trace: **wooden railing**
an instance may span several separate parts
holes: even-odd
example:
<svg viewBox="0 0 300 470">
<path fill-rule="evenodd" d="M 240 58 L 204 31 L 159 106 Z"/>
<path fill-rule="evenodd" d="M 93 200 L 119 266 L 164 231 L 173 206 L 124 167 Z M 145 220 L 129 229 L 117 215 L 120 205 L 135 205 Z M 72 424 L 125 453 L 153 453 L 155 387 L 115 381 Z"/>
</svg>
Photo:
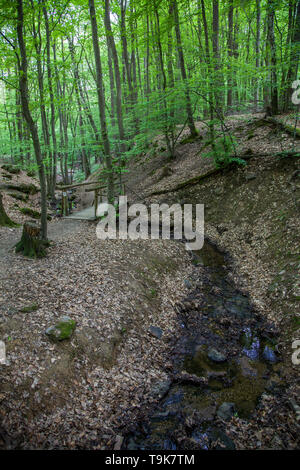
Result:
<svg viewBox="0 0 300 470">
<path fill-rule="evenodd" d="M 99 185 L 99 182 L 93 181 L 90 182 L 78 183 L 67 185 L 56 185 L 56 189 L 62 191 L 61 215 L 65 216 L 69 215 L 70 211 L 67 190 L 72 189 L 79 187 L 94 185 L 95 186 L 91 188 L 85 189 L 85 192 L 89 192 L 94 191 L 94 198 L 93 202 L 95 215 L 95 219 L 97 216 L 97 211 L 99 203 L 99 196 L 100 198 L 100 203 L 103 202 L 103 198 L 106 194 L 104 193 L 107 188 L 107 184 L 103 184 Z M 114 176 L 114 182 L 119 186 L 118 191 L 115 195 L 116 196 L 121 194 L 125 194 L 125 181 L 121 179 L 119 173 Z"/>
</svg>

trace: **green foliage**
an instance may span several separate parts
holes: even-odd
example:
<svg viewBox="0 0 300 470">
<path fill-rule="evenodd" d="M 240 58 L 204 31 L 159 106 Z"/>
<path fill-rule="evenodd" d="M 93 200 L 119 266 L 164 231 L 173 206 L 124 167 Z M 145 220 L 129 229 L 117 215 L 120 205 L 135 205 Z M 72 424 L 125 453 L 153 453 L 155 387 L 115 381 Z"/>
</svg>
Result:
<svg viewBox="0 0 300 470">
<path fill-rule="evenodd" d="M 231 164 L 246 165 L 246 161 L 242 159 L 235 156 L 233 152 L 234 152 L 235 147 L 233 139 L 228 136 L 224 136 L 216 141 L 214 143 L 212 151 L 204 155 L 207 157 L 213 158 L 216 168 L 225 168 L 231 165 Z"/>
<path fill-rule="evenodd" d="M 35 311 L 38 310 L 39 306 L 37 303 L 32 303 L 31 305 L 25 306 L 20 309 L 20 312 L 23 313 L 30 313 Z"/>
<path fill-rule="evenodd" d="M 35 219 L 40 219 L 41 215 L 41 213 L 37 211 L 27 207 L 24 207 L 19 209 L 19 211 L 25 215 L 27 215 Z M 47 215 L 47 219 L 50 220 L 52 219 L 50 215 Z"/>
<path fill-rule="evenodd" d="M 21 170 L 17 167 L 9 164 L 5 164 L 0 167 L 9 173 L 15 174 L 19 174 Z"/>
</svg>

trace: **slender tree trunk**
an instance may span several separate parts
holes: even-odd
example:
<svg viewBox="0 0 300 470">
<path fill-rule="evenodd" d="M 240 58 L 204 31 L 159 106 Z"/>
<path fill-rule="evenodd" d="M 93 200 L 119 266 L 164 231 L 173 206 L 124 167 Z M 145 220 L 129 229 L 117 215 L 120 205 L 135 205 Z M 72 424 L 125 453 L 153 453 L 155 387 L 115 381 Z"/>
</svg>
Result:
<svg viewBox="0 0 300 470">
<path fill-rule="evenodd" d="M 27 72 L 27 66 L 28 68 L 27 59 L 26 48 L 23 33 L 24 16 L 23 11 L 23 0 L 17 0 L 17 36 L 21 59 L 19 66 L 19 84 L 23 114 L 30 131 L 33 143 L 38 168 L 41 191 L 41 237 L 45 242 L 47 239 L 47 202 L 46 183 L 45 172 L 37 128 L 32 118 L 29 106 L 28 79 Z"/>
<path fill-rule="evenodd" d="M 109 0 L 105 0 L 105 18 L 104 18 L 107 37 L 108 48 L 111 52 L 113 62 L 114 66 L 114 72 L 116 87 L 116 97 L 117 119 L 118 125 L 119 135 L 121 146 L 121 153 L 125 152 L 125 134 L 123 121 L 122 98 L 122 93 L 121 78 L 120 73 L 118 56 L 113 35 L 111 28 L 110 15 L 110 11 Z"/>
<path fill-rule="evenodd" d="M 215 96 L 215 106 L 218 113 L 218 117 L 222 117 L 223 113 L 223 95 L 222 97 L 223 82 L 221 77 L 220 62 L 219 39 L 219 0 L 213 0 L 213 18 L 212 29 L 213 57 L 213 62 L 215 74 L 214 78 Z"/>
<path fill-rule="evenodd" d="M 294 25 L 291 32 L 290 57 L 289 68 L 286 77 L 286 90 L 284 102 L 284 111 L 287 111 L 291 106 L 291 96 L 293 92 L 292 85 L 293 81 L 297 78 L 299 68 L 300 52 L 300 0 L 298 0 L 296 7 L 296 13 Z"/>
<path fill-rule="evenodd" d="M 268 44 L 267 52 L 270 58 L 269 62 L 271 83 L 271 97 L 270 104 L 272 116 L 278 114 L 278 99 L 277 76 L 277 71 L 276 50 L 274 30 L 274 26 L 275 8 L 274 0 L 268 0 L 267 9 L 267 46 Z"/>
<path fill-rule="evenodd" d="M 188 120 L 188 125 L 192 136 L 197 136 L 197 131 L 194 122 L 191 102 L 189 88 L 187 81 L 187 77 L 186 73 L 184 57 L 182 45 L 181 34 L 179 22 L 178 8 L 177 4 L 177 0 L 173 0 L 173 9 L 174 15 L 175 29 L 177 41 L 177 47 L 180 67 L 183 83 L 184 81 L 185 86 L 186 104 L 186 108 Z"/>
<path fill-rule="evenodd" d="M 261 11 L 260 0 L 256 0 L 256 54 L 256 69 L 257 77 L 255 81 L 255 108 L 256 112 L 258 111 L 259 107 L 259 92 L 260 88 L 259 83 L 260 59 L 260 38 L 261 34 L 260 30 L 261 26 Z"/>
<path fill-rule="evenodd" d="M 55 124 L 55 117 L 54 96 L 52 78 L 51 58 L 50 49 L 50 35 L 48 15 L 46 7 L 43 7 L 43 12 L 45 24 L 46 36 L 46 42 L 47 64 L 47 71 L 49 94 L 50 99 L 51 119 L 50 118 L 51 125 L 51 134 L 53 147 L 52 158 L 52 164 L 51 185 L 49 189 L 51 195 L 54 199 L 54 193 L 56 184 L 57 170 L 57 144 Z"/>
<path fill-rule="evenodd" d="M 228 81 L 227 102 L 227 107 L 229 111 L 231 110 L 233 102 L 232 97 L 233 93 L 232 92 L 232 84 L 233 86 L 232 77 L 232 70 L 233 62 L 232 64 L 233 52 L 233 15 L 234 9 L 233 4 L 233 0 L 229 0 L 228 21 L 228 54 L 229 62 Z"/>
<path fill-rule="evenodd" d="M 213 119 L 214 121 L 214 101 L 212 89 L 211 84 L 212 79 L 211 62 L 209 46 L 209 42 L 208 29 L 206 17 L 205 6 L 204 0 L 201 0 L 201 5 L 203 22 L 205 38 L 205 48 L 207 68 L 207 80 L 209 84 L 209 95 L 208 93 L 209 101 L 210 122 L 209 124 L 210 136 L 213 148 L 214 146 L 214 141 L 215 137 L 214 126 Z"/>
<path fill-rule="evenodd" d="M 114 198 L 114 185 L 112 161 L 110 151 L 110 146 L 107 129 L 105 110 L 105 103 L 101 61 L 99 44 L 98 39 L 98 29 L 96 17 L 95 6 L 94 0 L 89 0 L 89 7 L 92 31 L 93 46 L 95 59 L 96 73 L 96 78 L 98 102 L 99 113 L 101 125 L 102 138 L 104 147 L 105 158 L 108 175 L 108 187 L 107 185 L 108 201 L 113 204 Z"/>
</svg>

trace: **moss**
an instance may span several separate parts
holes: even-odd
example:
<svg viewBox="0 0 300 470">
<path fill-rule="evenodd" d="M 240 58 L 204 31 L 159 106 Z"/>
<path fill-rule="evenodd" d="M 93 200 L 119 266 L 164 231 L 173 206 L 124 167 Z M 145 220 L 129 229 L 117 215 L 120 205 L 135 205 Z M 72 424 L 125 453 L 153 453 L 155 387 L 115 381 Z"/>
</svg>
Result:
<svg viewBox="0 0 300 470">
<path fill-rule="evenodd" d="M 59 339 L 61 340 L 69 338 L 72 333 L 74 329 L 76 324 L 74 320 L 70 320 L 69 322 L 62 322 L 58 323 L 57 328 L 59 328 L 60 332 L 60 337 Z"/>
<path fill-rule="evenodd" d="M 43 241 L 37 236 L 31 234 L 30 231 L 37 232 L 39 228 L 33 224 L 28 224 L 24 224 L 21 240 L 15 245 L 15 253 L 21 253 L 25 256 L 31 258 L 41 258 L 46 256 L 46 249 L 49 245 L 49 242 Z"/>
<path fill-rule="evenodd" d="M 20 173 L 20 169 L 14 166 L 14 165 L 9 164 L 5 164 L 0 167 L 9 173 L 15 174 L 19 174 Z"/>
<path fill-rule="evenodd" d="M 10 174 L 6 173 L 2 175 L 4 179 L 5 178 L 11 180 L 13 176 Z"/>
<path fill-rule="evenodd" d="M 49 338 L 54 341 L 62 341 L 66 339 L 69 339 L 74 331 L 76 326 L 76 322 L 70 318 L 68 317 L 62 317 L 58 322 L 58 323 L 51 327 L 46 330 L 46 333 Z"/>
<path fill-rule="evenodd" d="M 26 207 L 18 209 L 25 215 L 27 215 L 35 219 L 40 219 L 41 215 L 41 213 L 30 208 L 29 208 Z M 47 220 L 52 220 L 51 216 L 49 215 L 47 215 Z"/>
<path fill-rule="evenodd" d="M 300 318 L 296 316 L 293 316 L 292 319 L 292 325 L 294 330 L 298 330 L 300 327 Z"/>
<path fill-rule="evenodd" d="M 21 308 L 20 311 L 22 313 L 30 313 L 35 311 L 38 310 L 39 306 L 37 303 L 34 303 L 32 304 Z"/>
<path fill-rule="evenodd" d="M 192 143 L 198 140 L 202 140 L 203 138 L 202 136 L 197 133 L 198 134 L 193 135 L 189 135 L 189 136 L 180 141 L 181 146 L 182 145 L 190 143 Z"/>
<path fill-rule="evenodd" d="M 10 189 L 16 190 L 24 193 L 27 194 L 33 195 L 37 193 L 40 190 L 33 184 L 21 184 L 17 185 L 13 184 L 14 185 L 8 185 L 7 188 Z"/>
<path fill-rule="evenodd" d="M 28 215 L 33 218 L 35 219 L 39 219 L 41 214 L 39 212 L 29 208 L 25 207 L 19 209 L 21 213 L 25 214 L 23 215 Z"/>
<path fill-rule="evenodd" d="M 13 193 L 9 195 L 11 196 L 11 197 L 17 200 L 19 200 L 23 202 L 27 202 L 29 197 L 27 194 L 26 196 L 19 194 Z"/>
</svg>

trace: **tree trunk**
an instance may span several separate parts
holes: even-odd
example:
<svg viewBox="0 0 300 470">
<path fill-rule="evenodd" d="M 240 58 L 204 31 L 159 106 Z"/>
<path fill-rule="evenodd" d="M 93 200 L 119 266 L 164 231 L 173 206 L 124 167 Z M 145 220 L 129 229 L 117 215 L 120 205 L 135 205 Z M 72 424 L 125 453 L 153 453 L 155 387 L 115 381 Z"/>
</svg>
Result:
<svg viewBox="0 0 300 470">
<path fill-rule="evenodd" d="M 113 203 L 114 199 L 114 185 L 113 174 L 112 161 L 110 153 L 110 146 L 107 129 L 105 110 L 105 103 L 101 61 L 99 44 L 98 39 L 98 29 L 95 10 L 95 5 L 94 0 L 89 0 L 89 5 L 92 33 L 93 46 L 95 59 L 96 73 L 96 78 L 98 102 L 99 113 L 101 125 L 102 138 L 104 147 L 105 160 L 108 174 L 108 185 L 107 189 L 108 197 L 108 202 Z"/>
<path fill-rule="evenodd" d="M 12 221 L 6 213 L 3 204 L 2 199 L 3 197 L 1 193 L 0 194 L 0 226 L 16 227 L 18 225 Z"/>
<path fill-rule="evenodd" d="M 258 76 L 260 68 L 260 39 L 261 31 L 260 33 L 261 21 L 261 11 L 260 0 L 256 0 L 256 69 L 257 77 L 255 81 L 255 100 L 254 98 L 255 104 L 255 108 L 256 112 L 258 111 L 259 107 L 259 76 Z"/>
<path fill-rule="evenodd" d="M 46 37 L 46 46 L 47 68 L 48 86 L 49 90 L 50 104 L 51 116 L 50 120 L 51 124 L 51 133 L 53 148 L 52 157 L 52 161 L 51 184 L 49 189 L 50 195 L 54 198 L 55 187 L 56 183 L 57 171 L 57 143 L 55 125 L 55 117 L 54 96 L 52 80 L 51 56 L 50 53 L 50 33 L 49 26 L 48 15 L 46 7 L 43 7 L 43 11 L 45 23 Z"/>
<path fill-rule="evenodd" d="M 24 20 L 23 11 L 23 0 L 17 0 L 17 35 L 21 59 L 19 65 L 19 84 L 23 114 L 28 125 L 32 138 L 38 169 L 41 191 L 41 237 L 45 242 L 47 239 L 47 200 L 46 183 L 45 172 L 37 128 L 34 122 L 29 108 L 27 66 L 27 61 L 26 48 L 23 35 L 23 24 Z"/>
<path fill-rule="evenodd" d="M 277 71 L 276 69 L 277 65 L 276 58 L 276 50 L 274 29 L 275 7 L 274 0 L 268 0 L 267 9 L 267 53 L 269 58 L 270 76 L 270 82 L 271 93 L 270 106 L 272 115 L 278 114 L 278 100 L 277 77 Z"/>
<path fill-rule="evenodd" d="M 48 245 L 48 243 L 40 239 L 41 232 L 41 228 L 37 225 L 33 223 L 29 222 L 25 222 L 23 226 L 23 230 L 21 240 L 16 244 L 15 249 L 15 253 L 21 253 L 25 256 L 31 258 L 41 258 L 46 256 L 46 248 Z"/>
<path fill-rule="evenodd" d="M 191 136 L 195 136 L 198 134 L 194 123 L 193 116 L 192 107 L 190 97 L 189 89 L 187 81 L 187 77 L 186 73 L 184 57 L 182 45 L 181 34 L 179 22 L 178 8 L 177 4 L 177 0 L 173 0 L 173 7 L 175 27 L 176 36 L 177 42 L 177 46 L 179 61 L 182 78 L 185 85 L 186 104 L 186 108 L 188 120 L 188 125 L 190 130 Z"/>
<path fill-rule="evenodd" d="M 118 56 L 113 35 L 111 29 L 109 0 L 105 0 L 105 17 L 104 19 L 107 37 L 108 48 L 110 49 L 114 66 L 114 72 L 116 87 L 116 101 L 117 119 L 118 125 L 119 135 L 121 146 L 121 150 L 122 154 L 126 150 L 124 142 L 125 140 L 125 136 L 123 120 L 122 101 L 122 95 L 121 78 L 120 74 Z"/>
<path fill-rule="evenodd" d="M 234 9 L 233 4 L 233 0 L 229 0 L 228 21 L 228 53 L 229 61 L 228 82 L 227 101 L 227 105 L 228 111 L 230 111 L 232 107 L 233 102 L 232 98 L 233 93 L 232 86 L 233 85 L 232 80 L 232 72 L 233 44 L 233 15 Z"/>
</svg>

